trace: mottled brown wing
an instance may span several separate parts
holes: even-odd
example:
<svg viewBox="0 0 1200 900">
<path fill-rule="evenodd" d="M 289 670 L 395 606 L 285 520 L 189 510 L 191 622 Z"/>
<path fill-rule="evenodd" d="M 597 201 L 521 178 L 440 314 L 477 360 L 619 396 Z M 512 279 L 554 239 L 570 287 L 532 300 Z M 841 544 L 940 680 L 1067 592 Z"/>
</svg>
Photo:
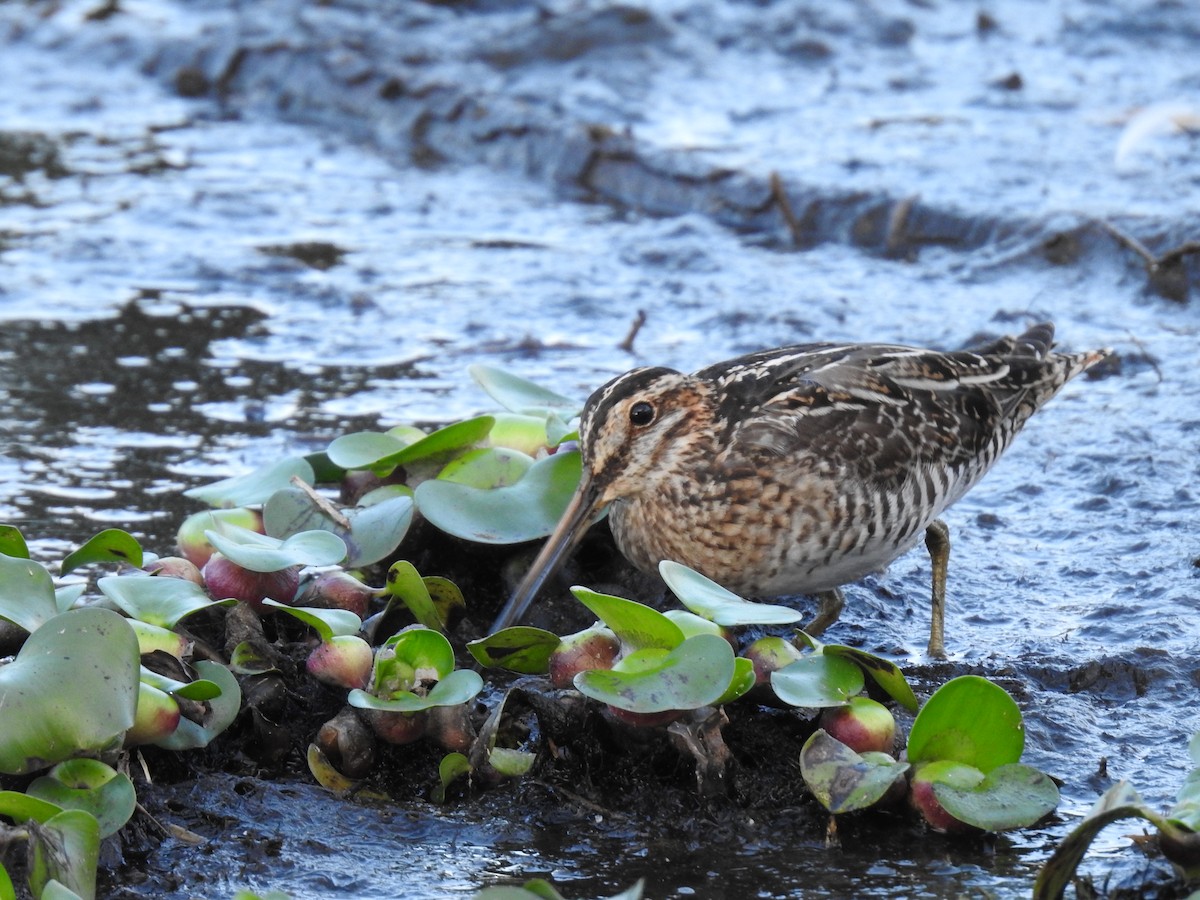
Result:
<svg viewBox="0 0 1200 900">
<path fill-rule="evenodd" d="M 968 466 L 980 457 L 1015 409 L 1031 384 L 1037 381 L 1045 364 L 1034 355 L 1000 357 L 967 352 L 945 353 L 886 345 L 824 345 L 784 349 L 763 357 L 759 374 L 730 385 L 730 407 L 741 406 L 741 421 L 730 420 L 731 459 L 804 454 L 815 467 L 831 467 L 868 481 L 889 482 L 901 480 L 916 467 L 933 466 L 949 473 Z M 770 384 L 766 373 L 778 376 Z"/>
</svg>

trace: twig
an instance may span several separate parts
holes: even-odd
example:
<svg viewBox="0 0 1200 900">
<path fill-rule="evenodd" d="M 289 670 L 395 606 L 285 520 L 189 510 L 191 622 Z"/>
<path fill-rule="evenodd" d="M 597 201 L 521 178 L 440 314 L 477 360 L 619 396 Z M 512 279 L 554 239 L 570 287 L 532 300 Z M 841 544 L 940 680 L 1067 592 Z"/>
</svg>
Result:
<svg viewBox="0 0 1200 900">
<path fill-rule="evenodd" d="M 618 349 L 628 352 L 632 352 L 635 339 L 638 334 L 647 321 L 647 315 L 644 310 L 639 309 L 625 338 L 617 345 Z"/>
<path fill-rule="evenodd" d="M 292 484 L 306 494 L 310 500 L 320 511 L 331 519 L 338 525 L 348 530 L 352 527 L 349 519 L 326 498 L 318 493 L 306 482 L 298 476 L 293 475 L 290 480 Z"/>
<path fill-rule="evenodd" d="M 1136 238 L 1125 233 L 1107 221 L 1100 221 L 1101 227 L 1111 236 L 1121 244 L 1132 251 L 1141 258 L 1145 266 L 1149 270 L 1155 266 L 1157 261 L 1153 253 Z"/>
<path fill-rule="evenodd" d="M 781 178 L 777 172 L 773 171 L 769 179 L 771 196 L 778 207 L 783 218 L 790 232 L 795 246 L 803 246 L 804 242 L 803 228 L 792 207 Z"/>
<path fill-rule="evenodd" d="M 590 811 L 613 819 L 622 820 L 629 819 L 628 815 L 605 808 L 582 796 L 560 786 L 539 779 L 535 779 L 531 782 L 540 786 L 551 792 L 560 794 L 570 801 Z"/>
<path fill-rule="evenodd" d="M 1172 263 L 1186 255 L 1200 253 L 1200 241 L 1188 241 L 1161 254 L 1155 262 L 1155 267 L 1161 267 Z"/>
</svg>

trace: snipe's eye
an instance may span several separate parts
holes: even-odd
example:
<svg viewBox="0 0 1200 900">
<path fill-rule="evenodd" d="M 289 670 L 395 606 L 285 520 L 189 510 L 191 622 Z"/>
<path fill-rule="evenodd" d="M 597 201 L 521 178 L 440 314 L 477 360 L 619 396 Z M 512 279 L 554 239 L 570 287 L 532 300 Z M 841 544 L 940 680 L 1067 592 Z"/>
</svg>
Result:
<svg viewBox="0 0 1200 900">
<path fill-rule="evenodd" d="M 630 409 L 629 415 L 631 423 L 637 426 L 646 426 L 653 422 L 655 415 L 655 409 L 649 402 L 641 401 L 632 405 Z"/>
</svg>

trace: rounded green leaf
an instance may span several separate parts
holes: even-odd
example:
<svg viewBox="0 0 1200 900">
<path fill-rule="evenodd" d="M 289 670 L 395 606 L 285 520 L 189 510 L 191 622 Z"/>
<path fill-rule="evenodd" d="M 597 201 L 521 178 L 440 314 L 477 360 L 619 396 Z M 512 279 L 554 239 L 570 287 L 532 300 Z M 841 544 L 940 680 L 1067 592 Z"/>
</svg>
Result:
<svg viewBox="0 0 1200 900">
<path fill-rule="evenodd" d="M 347 470 L 373 468 L 381 461 L 398 453 L 408 446 L 408 442 L 392 434 L 376 432 L 358 432 L 337 437 L 329 446 L 326 452 L 327 457 L 334 465 Z"/>
<path fill-rule="evenodd" d="M 483 689 L 483 681 L 480 675 L 472 670 L 455 670 L 436 683 L 424 697 L 409 691 L 398 692 L 388 699 L 381 699 L 357 688 L 349 693 L 348 704 L 360 708 L 394 712 L 411 713 L 441 706 L 457 706 L 472 699 Z"/>
<path fill-rule="evenodd" d="M 44 823 L 61 811 L 61 807 L 53 803 L 31 796 L 27 794 L 9 790 L 2 790 L 0 794 L 0 816 L 8 817 L 18 824 L 31 820 L 40 823 Z"/>
<path fill-rule="evenodd" d="M 0 554 L 0 616 L 32 633 L 45 623 L 59 614 L 53 582 L 48 572 L 38 563 L 27 558 L 15 557 Z"/>
<path fill-rule="evenodd" d="M 439 479 L 425 481 L 416 488 L 415 494 L 419 510 L 436 528 L 463 539 L 487 544 L 509 544 L 526 542 L 547 536 L 553 531 L 571 499 L 579 482 L 581 467 L 579 452 L 559 452 L 535 462 L 518 482 L 504 487 L 482 489 Z"/>
<path fill-rule="evenodd" d="M 865 672 L 891 697 L 908 710 L 916 712 L 919 704 L 916 697 L 899 667 L 890 661 L 858 649 L 841 645 L 822 645 L 824 654 L 843 657 L 857 664 Z"/>
<path fill-rule="evenodd" d="M 489 667 L 497 667 L 524 674 L 544 674 L 548 671 L 549 659 L 560 643 L 560 638 L 552 632 L 528 626 L 513 626 L 469 643 L 466 648 L 480 664 Z"/>
<path fill-rule="evenodd" d="M 937 760 L 953 760 L 973 766 L 986 774 L 999 766 L 1017 762 L 1023 751 L 1025 736 L 1021 713 L 1012 697 L 1000 686 L 979 676 L 965 675 L 951 680 L 936 691 L 917 715 L 909 735 L 908 758 L 914 763 Z"/>
<path fill-rule="evenodd" d="M 315 474 L 312 465 L 303 456 L 285 459 L 260 468 L 241 476 L 232 477 L 186 490 L 184 495 L 216 507 L 236 507 L 261 505 L 275 492 L 290 485 L 294 477 L 312 485 L 315 481 Z"/>
<path fill-rule="evenodd" d="M 346 469 L 369 469 L 382 473 L 389 472 L 397 467 L 438 456 L 451 454 L 472 447 L 487 437 L 495 421 L 488 415 L 453 423 L 411 442 L 391 432 L 385 433 L 361 432 L 341 437 L 330 444 L 326 454 L 334 464 Z"/>
<path fill-rule="evenodd" d="M 794 706 L 808 708 L 823 708 L 847 705 L 849 698 L 861 692 L 865 684 L 863 672 L 858 666 L 844 658 L 819 654 L 810 654 L 772 673 L 771 685 L 779 699 Z"/>
<path fill-rule="evenodd" d="M 377 657 L 377 661 L 390 657 L 403 663 L 413 670 L 428 669 L 435 671 L 439 679 L 444 678 L 454 670 L 454 655 L 452 647 L 444 635 L 439 631 L 425 627 L 410 627 L 394 635 L 383 644 Z"/>
<path fill-rule="evenodd" d="M 986 831 L 1000 831 L 1030 826 L 1052 812 L 1059 804 L 1059 790 L 1048 776 L 1031 767 L 1016 762 L 995 767 L 974 787 L 960 787 L 936 781 L 932 784 L 934 794 L 943 807 L 957 819 Z"/>
<path fill-rule="evenodd" d="M 344 540 L 330 532 L 318 529 L 295 533 L 283 540 L 233 525 L 221 524 L 220 531 L 206 530 L 205 535 L 215 548 L 227 558 L 244 569 L 257 572 L 275 572 L 293 565 L 322 566 L 337 564 L 344 560 L 347 550 Z"/>
<path fill-rule="evenodd" d="M 82 898 L 95 898 L 100 836 L 99 824 L 93 815 L 83 810 L 69 809 L 58 814 L 46 822 L 40 830 L 30 835 L 30 862 L 28 876 L 29 884 L 34 896 L 41 898 L 58 898 L 63 896 L 63 889 L 68 889 Z"/>
<path fill-rule="evenodd" d="M 751 602 L 744 599 L 692 569 L 671 560 L 663 560 L 658 567 L 663 579 L 684 605 L 693 612 L 722 626 L 761 624 L 791 624 L 803 618 L 801 613 L 788 607 Z"/>
<path fill-rule="evenodd" d="M 557 443 L 551 440 L 548 431 L 548 420 L 546 415 L 526 415 L 515 413 L 499 413 L 494 416 L 496 421 L 488 437 L 488 444 L 495 448 L 507 448 L 532 457 L 536 455 L 542 450 Z"/>
<path fill-rule="evenodd" d="M 627 648 L 634 650 L 654 647 L 670 650 L 681 644 L 685 640 L 683 631 L 670 619 L 662 613 L 636 601 L 601 593 L 579 586 L 575 586 L 570 589 L 575 597 L 612 630 Z"/>
<path fill-rule="evenodd" d="M 376 563 L 393 553 L 405 537 L 412 522 L 414 507 L 411 490 L 404 485 L 388 485 L 364 496 L 357 507 L 339 510 L 350 527 L 333 519 L 302 490 L 292 487 L 279 491 L 272 495 L 263 508 L 263 521 L 266 534 L 282 539 L 307 531 L 322 530 L 334 534 L 345 543 L 346 554 L 343 565 L 352 569 Z"/>
<path fill-rule="evenodd" d="M 410 562 L 402 560 L 395 563 L 390 567 L 383 589 L 385 594 L 403 603 L 413 615 L 417 622 L 429 629 L 439 630 L 443 627 L 444 621 L 424 579 Z"/>
<path fill-rule="evenodd" d="M 103 562 L 123 562 L 141 568 L 143 561 L 143 553 L 141 545 L 131 534 L 119 529 L 107 529 L 95 535 L 79 548 L 66 557 L 61 564 L 61 573 L 66 574 L 81 566 Z"/>
<path fill-rule="evenodd" d="M 45 776 L 35 779 L 26 789 L 28 794 L 54 804 L 64 809 L 79 809 L 91 813 L 99 822 L 101 839 L 119 831 L 132 816 L 136 805 L 136 792 L 128 776 L 113 769 L 99 760 L 89 759 L 75 759 L 58 764 Z"/>
<path fill-rule="evenodd" d="M 664 615 L 679 627 L 685 638 L 698 634 L 712 634 L 723 636 L 723 627 L 708 619 L 686 610 L 678 609 L 663 610 Z"/>
<path fill-rule="evenodd" d="M 517 749 L 501 747 L 494 747 L 488 751 L 488 762 L 500 775 L 512 778 L 520 777 L 528 773 L 536 760 L 536 753 Z"/>
<path fill-rule="evenodd" d="M 29 559 L 29 552 L 27 544 L 21 531 L 15 526 L 5 524 L 0 526 L 0 554 L 6 555 L 10 557 L 25 559 Z"/>
<path fill-rule="evenodd" d="M 910 766 L 906 764 L 873 756 L 867 759 L 822 729 L 818 729 L 806 742 L 800 756 L 801 773 L 806 784 L 821 804 L 832 813 L 838 814 L 867 808 L 877 803 L 898 780 L 902 779 Z"/>
<path fill-rule="evenodd" d="M 468 367 L 468 373 L 490 396 L 506 409 L 516 413 L 538 414 L 548 411 L 556 411 L 568 418 L 573 417 L 582 406 L 579 402 L 562 396 L 525 379 L 494 367 L 476 364 Z"/>
<path fill-rule="evenodd" d="M 327 642 L 334 636 L 358 634 L 363 622 L 355 613 L 343 609 L 329 608 L 295 607 L 282 604 L 268 598 L 263 600 L 263 605 L 279 609 L 310 626 L 315 630 L 322 641 Z"/>
<path fill-rule="evenodd" d="M 638 671 L 592 670 L 581 672 L 574 679 L 574 686 L 588 697 L 626 711 L 637 713 L 652 713 L 694 709 L 716 703 L 729 688 L 736 673 L 733 650 L 723 638 L 711 635 L 698 635 L 684 641 L 660 658 L 657 665 L 646 668 L 637 665 Z"/>
<path fill-rule="evenodd" d="M 107 747 L 134 723 L 138 695 L 139 651 L 136 635 L 123 618 L 109 609 L 85 608 L 59 614 L 29 636 L 14 661 L 0 667 L 0 696 L 3 700 L 4 727 L 0 731 L 0 773 L 21 774 Z"/>
<path fill-rule="evenodd" d="M 457 752 L 451 752 L 442 758 L 439 764 L 439 785 L 433 790 L 433 799 L 435 803 L 444 803 L 446 798 L 446 791 L 452 783 L 462 777 L 471 774 L 472 768 L 469 759 L 464 754 Z"/>
<path fill-rule="evenodd" d="M 193 665 L 200 679 L 215 683 L 220 690 L 220 694 L 208 701 L 208 713 L 203 723 L 196 723 L 185 717 L 181 719 L 179 725 L 171 735 L 154 743 L 161 747 L 172 750 L 198 749 L 206 746 L 233 723 L 241 708 L 242 693 L 236 678 L 226 667 L 208 660 L 200 660 Z"/>
<path fill-rule="evenodd" d="M 140 679 L 142 683 L 148 685 L 172 696 L 197 701 L 205 701 L 220 696 L 221 692 L 220 687 L 213 682 L 203 679 L 198 679 L 190 681 L 182 681 L 169 677 L 143 666 L 140 672 Z"/>
<path fill-rule="evenodd" d="M 200 610 L 213 606 L 214 602 L 204 590 L 193 582 L 178 578 L 166 578 L 143 575 L 127 575 L 123 576 L 106 576 L 99 579 L 97 584 L 101 591 L 117 606 L 131 617 L 146 623 L 168 629 L 172 628 L 183 618 Z M 223 600 L 220 605 L 226 605 Z"/>
<path fill-rule="evenodd" d="M 735 658 L 735 673 L 725 693 L 716 701 L 714 705 L 722 705 L 733 702 L 751 690 L 756 685 L 756 675 L 753 664 L 749 659 L 740 656 Z"/>
<path fill-rule="evenodd" d="M 445 465 L 438 475 L 439 479 L 486 490 L 512 485 L 519 481 L 534 464 L 534 459 L 525 453 L 504 447 L 492 447 L 470 450 Z"/>
</svg>

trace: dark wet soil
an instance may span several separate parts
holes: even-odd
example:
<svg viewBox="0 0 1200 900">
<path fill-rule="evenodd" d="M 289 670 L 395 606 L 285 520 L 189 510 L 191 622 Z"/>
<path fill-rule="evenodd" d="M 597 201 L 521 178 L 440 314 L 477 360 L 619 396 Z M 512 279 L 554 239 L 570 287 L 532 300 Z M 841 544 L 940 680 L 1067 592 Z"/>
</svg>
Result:
<svg viewBox="0 0 1200 900">
<path fill-rule="evenodd" d="M 0 519 L 20 525 L 38 558 L 52 564 L 101 527 L 123 526 L 163 553 L 191 505 L 181 490 L 375 425 L 446 422 L 487 406 L 462 372 L 473 361 L 500 365 L 580 398 L 617 371 L 642 363 L 693 369 L 749 349 L 803 340 L 884 340 L 954 348 L 1050 317 L 1066 347 L 1116 346 L 1119 362 L 1056 398 L 979 488 L 953 508 L 948 665 L 922 660 L 928 568 L 918 552 L 851 588 L 836 639 L 896 658 L 925 693 L 958 672 L 986 673 L 1015 694 L 1027 720 L 1029 762 L 1063 779 L 1063 807 L 1047 824 L 1016 834 L 962 843 L 928 835 L 903 816 L 841 822 L 836 843 L 799 785 L 795 752 L 809 725 L 793 713 L 734 711 L 725 732 L 734 760 L 725 792 L 701 799 L 691 764 L 660 736 L 641 743 L 594 714 L 525 780 L 428 802 L 441 751 L 422 744 L 388 750 L 367 787 L 389 798 L 338 799 L 312 784 L 301 751 L 341 698 L 296 678 L 209 750 L 180 758 L 149 752 L 139 796 L 158 823 L 190 829 L 202 842 L 164 835 L 143 815 L 105 856 L 105 891 L 109 896 L 222 897 L 245 885 L 303 896 L 442 896 L 543 874 L 570 897 L 610 894 L 645 876 L 648 897 L 1026 896 L 1039 863 L 1112 780 L 1129 777 L 1153 806 L 1168 807 L 1184 776 L 1200 678 L 1196 317 L 1200 224 L 1195 124 L 1197 21 L 1186 3 L 1009 0 L 979 8 L 880 0 L 838 5 L 717 0 L 691 4 L 263 2 L 0 5 Z M 425 530 L 406 548 L 422 571 L 458 577 L 473 609 L 458 636 L 477 634 L 508 590 L 505 554 L 464 553 Z M 1104 833 L 1084 868 L 1102 896 L 1181 896 L 1162 860 L 1148 860 L 1116 828 Z M 567 577 L 648 597 L 600 539 Z M 564 631 L 584 622 L 562 591 L 540 621 Z M 647 317 L 631 348 L 618 347 L 641 310 Z"/>
</svg>

